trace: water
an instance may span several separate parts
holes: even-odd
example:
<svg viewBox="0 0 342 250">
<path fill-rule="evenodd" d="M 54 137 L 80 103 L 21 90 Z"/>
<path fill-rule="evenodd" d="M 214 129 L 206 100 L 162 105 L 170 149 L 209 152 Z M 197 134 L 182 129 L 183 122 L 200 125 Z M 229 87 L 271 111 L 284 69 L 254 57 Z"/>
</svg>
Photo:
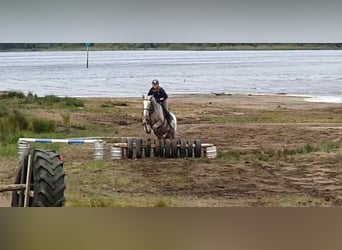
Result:
<svg viewBox="0 0 342 250">
<path fill-rule="evenodd" d="M 313 96 L 312 101 L 318 100 L 342 102 L 342 51 L 331 50 L 327 51 L 318 51 L 89 51 L 89 68 L 86 68 L 86 51 L 64 52 L 0 52 L 0 91 L 11 90 L 21 91 L 25 93 L 32 92 L 40 96 L 49 95 L 81 97 L 137 97 L 147 93 L 153 79 L 157 78 L 170 95 L 192 93 L 272 94 L 279 93 L 286 93 L 292 95 L 306 95 Z"/>
</svg>

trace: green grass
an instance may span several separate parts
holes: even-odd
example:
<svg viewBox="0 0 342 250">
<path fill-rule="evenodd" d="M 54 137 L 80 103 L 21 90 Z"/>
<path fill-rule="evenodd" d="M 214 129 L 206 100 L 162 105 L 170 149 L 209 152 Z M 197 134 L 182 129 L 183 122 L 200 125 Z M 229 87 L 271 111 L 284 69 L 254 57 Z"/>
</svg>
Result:
<svg viewBox="0 0 342 250">
<path fill-rule="evenodd" d="M 287 149 L 286 148 L 283 152 L 283 155 L 288 155 L 303 154 L 307 154 L 315 152 L 322 152 L 329 153 L 340 148 L 342 146 L 338 143 L 334 142 L 323 142 L 319 144 L 310 144 L 308 143 L 303 146 L 296 149 L 291 149 L 293 150 Z"/>
<path fill-rule="evenodd" d="M 318 152 L 323 152 L 328 153 L 333 152 L 341 148 L 341 144 L 336 142 L 323 142 L 318 144 L 314 144 L 306 143 L 305 145 L 295 148 L 287 148 L 275 150 L 273 149 L 263 149 L 241 150 L 235 150 L 224 152 L 218 153 L 218 158 L 230 161 L 239 161 L 249 159 L 261 161 L 268 161 L 276 159 L 283 159 L 289 156 L 308 154 Z"/>
<path fill-rule="evenodd" d="M 235 150 L 236 151 L 231 151 L 220 153 L 218 154 L 218 158 L 220 158 L 226 160 L 233 161 L 231 160 L 235 161 L 239 161 L 240 160 L 242 156 L 246 154 L 246 152 Z"/>
<path fill-rule="evenodd" d="M 159 200 L 155 202 L 154 207 L 168 207 L 169 206 L 167 201 L 163 200 Z"/>
<path fill-rule="evenodd" d="M 60 97 L 53 95 L 47 95 L 42 97 L 38 97 L 37 95 L 30 92 L 26 95 L 21 92 L 11 91 L 0 95 L 0 97 L 1 103 L 5 104 L 25 106 L 32 105 L 52 108 L 51 107 L 65 108 L 76 107 L 84 107 L 84 103 L 82 99 L 75 98 L 69 97 Z"/>
<path fill-rule="evenodd" d="M 4 145 L 0 144 L 0 157 L 17 157 L 18 155 L 18 151 L 17 144 L 11 143 L 13 144 L 8 144 Z"/>
<path fill-rule="evenodd" d="M 83 100 L 75 98 L 63 97 L 59 97 L 52 95 L 42 97 L 29 93 L 26 95 L 21 92 L 11 91 L 0 95 L 0 144 L 7 144 L 16 143 L 19 137 L 24 137 L 26 136 L 44 138 L 56 138 L 60 135 L 56 134 L 58 125 L 55 121 L 45 118 L 35 117 L 34 114 L 28 116 L 26 110 L 39 108 L 40 107 L 54 109 L 61 109 L 63 113 L 61 113 L 63 123 L 62 125 L 74 131 L 80 129 L 85 130 L 84 124 L 77 127 L 71 125 L 70 109 L 82 107 L 84 106 Z M 74 136 L 69 133 L 69 137 Z"/>
<path fill-rule="evenodd" d="M 104 102 L 101 106 L 102 107 L 118 107 L 116 106 L 120 107 L 124 107 L 128 106 L 128 104 L 124 102 L 115 102 L 108 101 Z"/>
<path fill-rule="evenodd" d="M 17 110 L 13 110 L 6 113 L 2 113 L 0 117 L 0 144 L 6 144 L 15 143 L 19 137 L 23 137 L 23 135 L 29 133 L 36 134 L 47 133 L 51 133 L 55 132 L 56 126 L 55 122 L 51 120 L 29 116 L 24 115 L 23 113 Z"/>
<path fill-rule="evenodd" d="M 68 207 L 120 207 L 115 198 L 102 196 L 100 195 L 87 195 L 86 197 L 80 194 L 67 194 L 65 195 L 66 199 L 66 203 L 65 206 Z"/>
<path fill-rule="evenodd" d="M 56 128 L 56 124 L 54 121 L 45 119 L 35 118 L 31 118 L 30 123 L 31 124 L 30 129 L 33 132 L 38 134 L 43 133 L 49 133 L 54 132 Z"/>
<path fill-rule="evenodd" d="M 111 193 L 103 193 L 102 194 L 100 190 L 97 194 L 88 194 L 85 196 L 80 193 L 66 193 L 66 207 L 156 207 L 160 208 L 165 207 L 174 207 L 178 203 L 184 206 L 186 201 L 174 200 L 177 198 L 169 196 L 164 197 L 156 196 L 151 196 L 147 198 L 136 196 L 129 194 L 121 194 L 114 191 Z"/>
<path fill-rule="evenodd" d="M 301 195 L 293 194 L 284 194 L 286 195 L 281 195 L 277 197 L 263 197 L 260 201 L 260 202 L 263 207 L 311 207 L 324 206 L 326 202 L 321 198 L 317 198 L 310 196 Z"/>
<path fill-rule="evenodd" d="M 95 160 L 97 161 L 90 160 L 92 161 L 88 161 L 83 164 L 82 163 L 82 168 L 90 170 L 99 170 L 108 168 L 108 167 L 113 165 L 112 162 L 110 162 L 102 160 Z"/>
<path fill-rule="evenodd" d="M 325 114 L 323 113 L 318 115 L 312 116 L 312 114 L 308 115 L 304 112 L 290 112 L 279 110 L 275 111 L 255 110 L 252 112 L 250 112 L 243 110 L 240 111 L 245 114 L 241 115 L 233 115 L 235 116 L 227 115 L 221 115 L 213 117 L 212 120 L 213 123 L 239 123 L 243 124 L 248 123 L 299 123 L 320 122 L 321 123 L 326 122 L 330 123 L 335 122 L 342 122 L 342 114 L 336 114 L 335 116 L 331 116 L 329 113 Z"/>
</svg>

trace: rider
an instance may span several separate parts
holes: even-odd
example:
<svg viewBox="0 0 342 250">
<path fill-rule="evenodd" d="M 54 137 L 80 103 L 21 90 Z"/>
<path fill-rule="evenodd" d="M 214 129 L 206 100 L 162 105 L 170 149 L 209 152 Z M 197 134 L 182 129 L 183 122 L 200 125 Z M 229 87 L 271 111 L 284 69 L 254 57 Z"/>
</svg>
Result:
<svg viewBox="0 0 342 250">
<path fill-rule="evenodd" d="M 164 89 L 161 86 L 160 88 L 159 81 L 156 79 L 155 78 L 152 82 L 152 86 L 149 91 L 148 94 L 149 95 L 153 95 L 157 102 L 160 103 L 166 116 L 167 121 L 170 126 L 171 127 L 172 127 L 171 122 L 171 118 L 172 120 L 170 113 L 168 109 L 168 104 L 167 102 L 168 96 Z"/>
</svg>

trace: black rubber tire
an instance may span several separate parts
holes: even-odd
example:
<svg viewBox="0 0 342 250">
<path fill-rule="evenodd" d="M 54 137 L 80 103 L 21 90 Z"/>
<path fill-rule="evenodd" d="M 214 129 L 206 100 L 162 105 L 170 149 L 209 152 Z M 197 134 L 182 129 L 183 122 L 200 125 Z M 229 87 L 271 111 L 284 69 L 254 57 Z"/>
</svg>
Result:
<svg viewBox="0 0 342 250">
<path fill-rule="evenodd" d="M 127 138 L 126 143 L 127 141 L 127 157 L 128 159 L 132 159 L 133 157 L 133 139 L 131 138 Z"/>
<path fill-rule="evenodd" d="M 171 158 L 171 140 L 169 139 L 165 139 L 165 157 L 167 158 Z"/>
<path fill-rule="evenodd" d="M 64 193 L 66 186 L 65 182 L 64 163 L 60 159 L 60 155 L 53 151 L 47 151 L 36 149 L 33 153 L 33 168 L 34 190 L 34 195 L 32 203 L 32 206 L 37 207 L 60 207 L 64 206 L 65 200 Z"/>
<path fill-rule="evenodd" d="M 142 145 L 143 143 L 143 139 L 141 138 L 137 138 L 136 141 L 136 158 L 142 158 L 143 149 Z"/>
<path fill-rule="evenodd" d="M 147 139 L 146 141 L 145 152 L 145 157 L 150 157 L 151 155 L 151 139 Z"/>
<path fill-rule="evenodd" d="M 193 156 L 193 142 L 192 140 L 188 140 L 187 143 L 187 157 L 192 158 Z"/>
<path fill-rule="evenodd" d="M 31 190 L 34 196 L 29 198 L 29 207 L 60 207 L 64 206 L 65 200 L 64 193 L 66 186 L 65 182 L 64 163 L 60 159 L 60 155 L 52 150 L 47 151 L 40 149 L 34 149 L 31 151 L 32 159 L 31 165 L 32 169 Z M 17 173 L 16 182 L 23 182 L 21 175 L 23 170 L 25 178 L 28 164 L 28 160 L 26 159 L 20 167 Z M 18 192 L 12 192 L 12 206 L 19 206 L 19 197 Z M 28 158 L 26 155 L 25 158 Z"/>
<path fill-rule="evenodd" d="M 179 154 L 181 158 L 182 158 L 186 157 L 187 153 L 186 151 L 187 141 L 183 139 L 182 138 L 179 142 L 181 143 L 179 143 L 180 145 L 179 150 Z"/>
<path fill-rule="evenodd" d="M 178 141 L 176 140 L 171 140 L 171 157 L 176 158 L 178 157 Z"/>
<path fill-rule="evenodd" d="M 194 144 L 195 142 L 194 156 L 197 158 L 201 157 L 201 151 L 202 151 L 201 147 L 201 143 L 200 139 L 195 139 L 195 140 Z"/>
<path fill-rule="evenodd" d="M 155 140 L 154 141 L 155 146 L 153 150 L 154 150 L 154 155 L 155 157 L 159 157 L 160 154 L 159 141 Z"/>
<path fill-rule="evenodd" d="M 159 157 L 164 158 L 165 156 L 165 144 L 164 139 L 160 139 L 162 140 L 159 140 Z"/>
</svg>

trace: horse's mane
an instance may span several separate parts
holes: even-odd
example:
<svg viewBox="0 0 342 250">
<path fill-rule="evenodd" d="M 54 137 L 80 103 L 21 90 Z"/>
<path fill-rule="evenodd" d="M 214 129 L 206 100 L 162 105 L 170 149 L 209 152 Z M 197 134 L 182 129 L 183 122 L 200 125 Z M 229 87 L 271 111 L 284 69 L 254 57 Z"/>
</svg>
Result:
<svg viewBox="0 0 342 250">
<path fill-rule="evenodd" d="M 153 95 L 149 95 L 145 97 L 145 100 L 150 101 L 152 102 L 150 103 L 157 105 L 155 104 L 159 104 L 158 103 Z"/>
</svg>

